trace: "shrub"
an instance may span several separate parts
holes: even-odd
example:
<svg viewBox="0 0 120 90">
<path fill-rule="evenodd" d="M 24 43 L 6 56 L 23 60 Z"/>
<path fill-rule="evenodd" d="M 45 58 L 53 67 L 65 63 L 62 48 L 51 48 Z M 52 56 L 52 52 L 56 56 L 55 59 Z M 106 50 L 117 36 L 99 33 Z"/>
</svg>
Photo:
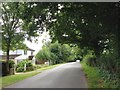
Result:
<svg viewBox="0 0 120 90">
<path fill-rule="evenodd" d="M 118 88 L 119 86 L 119 78 L 116 74 L 112 73 L 111 73 L 108 71 L 103 69 L 99 69 L 99 72 L 103 81 L 104 81 L 103 84 L 103 85 L 107 86 L 104 88 L 108 87 L 107 88 L 109 87 L 110 88 Z"/>
<path fill-rule="evenodd" d="M 18 67 L 17 70 L 17 72 L 23 72 L 24 70 L 24 68 L 22 67 Z"/>
<path fill-rule="evenodd" d="M 13 60 L 9 60 L 9 68 L 14 68 L 14 64 L 15 64 Z"/>
<path fill-rule="evenodd" d="M 85 55 L 83 59 L 87 65 L 92 66 L 96 66 L 96 59 L 95 55 L 94 55 L 89 54 Z"/>
<path fill-rule="evenodd" d="M 17 72 L 23 72 L 24 70 L 24 66 L 26 63 L 26 71 L 30 71 L 34 70 L 34 68 L 32 64 L 29 60 L 24 60 L 20 62 L 19 62 L 17 66 Z"/>
<path fill-rule="evenodd" d="M 34 69 L 34 67 L 32 66 L 30 67 L 26 67 L 26 71 L 33 71 Z"/>
<path fill-rule="evenodd" d="M 26 67 L 32 67 L 33 66 L 31 62 L 27 62 L 26 65 Z"/>
<path fill-rule="evenodd" d="M 117 74 L 120 70 L 120 66 L 119 68 L 120 63 L 116 61 L 120 60 L 119 59 L 118 57 L 110 54 L 111 55 L 101 55 L 100 59 L 99 57 L 97 63 L 97 64 L 99 67 L 100 68 L 108 71 L 112 73 L 116 73 Z"/>
<path fill-rule="evenodd" d="M 24 67 L 24 63 L 25 64 L 27 63 L 24 61 L 22 61 L 17 64 L 17 68 L 22 67 Z"/>
</svg>

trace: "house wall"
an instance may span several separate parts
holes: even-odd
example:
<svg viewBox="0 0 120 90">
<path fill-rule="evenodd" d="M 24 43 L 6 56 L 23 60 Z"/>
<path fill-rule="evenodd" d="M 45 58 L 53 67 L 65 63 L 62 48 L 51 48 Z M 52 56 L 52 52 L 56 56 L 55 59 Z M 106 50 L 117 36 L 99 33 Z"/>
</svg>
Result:
<svg viewBox="0 0 120 90">
<path fill-rule="evenodd" d="M 31 55 L 31 51 L 27 51 L 27 55 Z"/>
<path fill-rule="evenodd" d="M 16 54 L 18 55 L 14 54 L 16 55 L 9 55 L 9 59 L 13 59 L 21 54 Z M 7 58 L 6 55 L 0 55 L 0 57 L 4 60 L 8 59 Z"/>
<path fill-rule="evenodd" d="M 27 55 L 31 55 L 31 51 L 26 50 L 28 51 L 20 50 L 16 50 L 14 51 L 10 51 L 10 54 L 15 54 Z M 27 53 L 28 54 L 26 54 L 26 53 Z"/>
</svg>

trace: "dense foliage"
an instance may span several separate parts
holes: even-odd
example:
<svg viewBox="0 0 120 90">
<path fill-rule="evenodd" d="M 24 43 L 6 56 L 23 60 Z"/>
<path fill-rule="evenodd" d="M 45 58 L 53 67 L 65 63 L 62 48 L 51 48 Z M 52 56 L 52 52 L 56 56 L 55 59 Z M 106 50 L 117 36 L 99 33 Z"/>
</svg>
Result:
<svg viewBox="0 0 120 90">
<path fill-rule="evenodd" d="M 20 62 L 19 62 L 16 67 L 16 71 L 19 72 L 23 72 L 24 71 L 24 67 L 26 63 L 26 71 L 32 71 L 34 68 L 32 63 L 28 60 L 24 60 Z"/>
<path fill-rule="evenodd" d="M 46 61 L 50 61 L 52 63 L 50 64 L 55 64 L 71 61 L 76 61 L 74 60 L 78 57 L 80 57 L 80 50 L 79 52 L 75 52 L 76 48 L 77 48 L 78 51 L 80 49 L 76 47 L 71 47 L 67 44 L 61 44 L 57 42 L 54 43 L 52 43 L 48 45 L 44 46 L 43 46 L 42 50 L 41 50 L 37 53 L 36 58 L 38 60 Z"/>
<path fill-rule="evenodd" d="M 9 68 L 14 68 L 14 64 L 15 64 L 13 60 L 10 60 L 9 63 Z"/>
</svg>

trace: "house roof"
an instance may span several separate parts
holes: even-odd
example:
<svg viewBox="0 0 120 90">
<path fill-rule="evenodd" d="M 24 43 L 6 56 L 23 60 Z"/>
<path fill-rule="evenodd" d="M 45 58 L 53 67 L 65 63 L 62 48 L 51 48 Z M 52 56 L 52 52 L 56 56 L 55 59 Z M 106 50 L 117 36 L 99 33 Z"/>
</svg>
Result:
<svg viewBox="0 0 120 90">
<path fill-rule="evenodd" d="M 27 47 L 27 50 L 32 51 L 36 51 L 32 49 Z"/>
</svg>

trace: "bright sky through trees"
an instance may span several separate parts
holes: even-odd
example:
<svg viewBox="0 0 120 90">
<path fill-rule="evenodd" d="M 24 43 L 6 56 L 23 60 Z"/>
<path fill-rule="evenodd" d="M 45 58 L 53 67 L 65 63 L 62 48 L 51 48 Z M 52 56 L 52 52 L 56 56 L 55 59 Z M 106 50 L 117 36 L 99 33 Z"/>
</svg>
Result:
<svg viewBox="0 0 120 90">
<path fill-rule="evenodd" d="M 51 41 L 50 37 L 48 32 L 44 32 L 43 34 L 38 37 L 34 38 L 31 38 L 34 40 L 31 42 L 26 39 L 24 42 L 28 47 L 35 50 L 34 54 L 35 54 L 42 48 L 43 44 L 43 40 L 45 40 L 45 42 L 47 42 Z M 36 40 L 37 38 L 37 42 Z"/>
</svg>

